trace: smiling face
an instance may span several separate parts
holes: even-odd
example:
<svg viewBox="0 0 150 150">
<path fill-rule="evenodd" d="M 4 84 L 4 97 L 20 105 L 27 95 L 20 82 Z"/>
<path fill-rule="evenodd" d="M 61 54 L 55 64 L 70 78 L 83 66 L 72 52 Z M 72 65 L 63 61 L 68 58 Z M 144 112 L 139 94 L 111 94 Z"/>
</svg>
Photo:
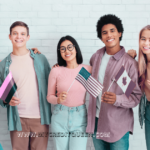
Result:
<svg viewBox="0 0 150 150">
<path fill-rule="evenodd" d="M 62 58 L 67 62 L 74 62 L 72 61 L 77 62 L 76 59 L 76 50 L 72 42 L 68 40 L 66 40 L 62 42 L 60 46 L 60 53 Z M 64 52 L 61 50 L 65 50 L 66 48 L 66 51 Z M 72 51 L 67 50 L 69 49 Z"/>
<path fill-rule="evenodd" d="M 146 54 L 150 54 L 150 30 L 144 30 L 141 35 L 139 42 L 139 46 L 143 53 Z"/>
<path fill-rule="evenodd" d="M 12 29 L 10 36 L 9 34 L 9 39 L 10 39 L 13 45 L 13 47 L 17 48 L 21 48 L 26 47 L 26 43 L 29 39 L 30 37 L 31 36 L 27 35 L 27 29 L 25 27 L 21 26 L 17 26 L 13 28 Z"/>
<path fill-rule="evenodd" d="M 119 32 L 118 31 L 115 25 L 111 24 L 107 24 L 103 26 L 101 32 L 101 39 L 105 45 L 107 49 L 108 48 L 113 48 L 120 45 L 120 40 L 119 38 L 121 37 L 121 33 Z"/>
</svg>

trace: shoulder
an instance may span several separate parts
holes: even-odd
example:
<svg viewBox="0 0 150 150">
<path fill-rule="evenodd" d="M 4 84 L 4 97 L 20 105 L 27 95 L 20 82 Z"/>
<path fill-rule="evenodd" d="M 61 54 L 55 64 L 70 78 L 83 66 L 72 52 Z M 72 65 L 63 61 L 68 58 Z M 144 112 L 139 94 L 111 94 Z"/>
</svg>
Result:
<svg viewBox="0 0 150 150">
<path fill-rule="evenodd" d="M 92 73 L 92 66 L 88 65 L 82 64 L 82 68 L 83 67 L 90 73 Z"/>
<path fill-rule="evenodd" d="M 138 62 L 126 53 L 123 55 L 123 56 L 127 63 L 131 66 L 131 65 L 135 67 L 138 67 Z"/>
<path fill-rule="evenodd" d="M 58 74 L 62 73 L 64 69 L 64 67 L 60 66 L 58 67 L 52 68 L 50 74 L 57 76 L 58 76 Z"/>
<path fill-rule="evenodd" d="M 1 61 L 0 62 L 0 71 L 1 73 L 4 69 L 6 64 L 7 57 L 5 58 Z"/>
<path fill-rule="evenodd" d="M 105 47 L 102 48 L 98 50 L 92 55 L 91 59 L 95 59 L 96 56 L 102 53 L 104 53 L 105 49 Z"/>
<path fill-rule="evenodd" d="M 41 60 L 46 61 L 47 59 L 45 55 L 43 54 L 37 54 L 39 53 L 35 54 L 35 57 Z"/>
</svg>

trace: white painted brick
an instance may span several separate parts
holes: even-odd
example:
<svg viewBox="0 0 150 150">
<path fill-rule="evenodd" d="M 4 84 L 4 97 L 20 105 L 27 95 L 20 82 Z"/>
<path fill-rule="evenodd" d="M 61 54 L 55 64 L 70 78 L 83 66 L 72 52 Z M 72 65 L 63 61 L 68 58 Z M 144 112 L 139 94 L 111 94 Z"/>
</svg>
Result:
<svg viewBox="0 0 150 150">
<path fill-rule="evenodd" d="M 143 25 L 146 24 L 144 25 L 148 24 L 148 19 L 146 18 L 137 18 L 139 19 L 134 18 L 128 19 L 126 17 L 125 22 L 125 24 L 128 24 L 131 25 L 129 24 L 134 25 L 136 24 L 140 25 L 139 24 Z"/>
<path fill-rule="evenodd" d="M 89 17 L 90 15 L 89 14 L 91 13 L 87 12 L 82 12 L 84 11 L 80 12 L 79 13 L 79 18 L 84 18 L 82 19 Z"/>
<path fill-rule="evenodd" d="M 11 42 L 8 40 L 1 40 L 0 42 L 0 46 L 4 46 L 8 45 L 11 46 Z"/>
<path fill-rule="evenodd" d="M 121 1 L 119 0 L 101 0 L 102 4 L 113 4 L 111 5 L 116 4 L 121 4 Z"/>
<path fill-rule="evenodd" d="M 58 12 L 38 12 L 38 17 L 47 18 L 54 18 L 58 17 Z"/>
<path fill-rule="evenodd" d="M 102 16 L 106 14 L 102 11 L 103 12 L 92 12 L 91 10 L 90 15 L 90 17 L 93 18 L 93 17 L 97 18 L 97 20 Z"/>
<path fill-rule="evenodd" d="M 27 43 L 27 47 L 32 47 L 30 48 L 34 47 L 37 47 L 42 45 L 42 44 L 41 40 L 32 40 L 30 39 Z"/>
<path fill-rule="evenodd" d="M 145 9 L 145 5 L 126 5 L 126 10 L 129 11 L 133 12 L 132 11 L 134 12 L 137 11 L 141 12 L 139 11 L 144 11 Z"/>
<path fill-rule="evenodd" d="M 58 44 L 58 40 L 42 40 L 42 46 L 48 46 L 57 45 Z"/>
<path fill-rule="evenodd" d="M 95 41 L 93 40 L 78 40 L 79 45 L 82 46 L 87 46 L 92 47 L 90 46 L 95 46 Z"/>
<path fill-rule="evenodd" d="M 43 12 L 43 11 L 48 12 L 52 10 L 52 6 L 50 5 L 36 5 L 38 4 L 32 6 L 32 10 L 36 12 L 38 11 Z"/>
<path fill-rule="evenodd" d="M 0 14 L 0 18 L 12 18 L 18 16 L 18 13 L 16 12 L 1 12 Z"/>
<path fill-rule="evenodd" d="M 62 4 L 62 1 L 64 0 L 54 0 L 56 1 L 52 0 L 43 0 L 43 4 Z"/>
<path fill-rule="evenodd" d="M 0 47 L 1 51 L 1 53 L 8 53 L 8 47 Z M 1 40 L 1 39 L 0 38 L 0 40 Z M 1 55 L 1 54 L 0 53 L 0 55 Z M 1 110 L 1 112 L 2 112 L 2 111 Z M 6 112 L 5 113 L 6 115 Z"/>
<path fill-rule="evenodd" d="M 92 6 L 90 5 L 78 5 L 78 7 L 74 5 L 73 6 L 73 11 L 78 11 L 82 12 L 83 10 L 83 12 L 87 11 L 91 11 L 92 10 Z"/>
<path fill-rule="evenodd" d="M 74 18 L 78 17 L 78 12 L 68 12 L 70 13 L 66 12 L 59 12 L 59 18 L 72 18 L 76 17 Z"/>
<path fill-rule="evenodd" d="M 93 11 L 104 11 L 105 10 L 103 5 L 93 5 L 92 10 Z"/>
<path fill-rule="evenodd" d="M 96 26 L 97 22 L 98 19 L 96 18 L 90 19 L 92 18 L 89 18 L 84 20 L 84 24 L 88 26 L 89 25 Z"/>
<path fill-rule="evenodd" d="M 20 2 L 22 5 L 27 4 L 33 4 L 34 6 L 35 3 L 40 5 L 43 4 L 43 0 L 35 0 L 37 1 L 33 0 L 21 0 Z"/>
<path fill-rule="evenodd" d="M 47 19 L 43 18 L 45 19 L 41 18 L 43 19 L 37 18 L 39 19 L 35 18 L 37 19 L 32 19 L 31 21 L 32 23 L 30 24 L 37 26 L 50 25 L 52 25 L 52 20 L 51 19 Z"/>
<path fill-rule="evenodd" d="M 67 19 L 63 18 L 56 18 L 58 19 L 53 19 L 52 25 L 63 25 L 63 26 L 67 25 L 71 25 L 72 23 L 72 19 L 70 18 L 65 18 Z"/>
<path fill-rule="evenodd" d="M 14 0 L 16 1 L 8 0 L 4 0 L 6 1 L 0 0 L 0 4 L 18 4 L 20 0 Z"/>
<path fill-rule="evenodd" d="M 146 5 L 146 11 L 149 12 L 150 12 L 150 5 Z M 150 3 L 149 2 L 149 4 L 150 4 Z"/>
<path fill-rule="evenodd" d="M 79 25 L 84 25 L 84 19 L 82 18 L 73 18 L 73 24 L 76 25 L 81 24 Z"/>
<path fill-rule="evenodd" d="M 104 9 L 106 10 L 113 11 L 117 11 L 122 12 L 120 11 L 125 11 L 125 5 L 105 5 Z"/>
<path fill-rule="evenodd" d="M 57 29 L 56 26 L 37 26 L 37 31 L 40 32 L 56 32 Z"/>
<path fill-rule="evenodd" d="M 122 0 L 122 4 L 134 4 L 135 0 Z M 138 0 L 136 0 L 136 1 L 137 1 Z"/>
<path fill-rule="evenodd" d="M 1 5 L 1 11 L 9 12 L 10 11 L 14 11 L 15 12 L 20 11 L 24 12 L 22 11 L 31 11 L 31 6 L 29 5 L 22 5 L 18 3 L 19 4 L 10 4 L 12 5 L 9 4 L 5 5 Z"/>
<path fill-rule="evenodd" d="M 0 25 L 4 25 L 3 26 L 10 24 L 10 19 L 9 18 L 3 19 L 5 18 L 1 18 L 0 21 Z"/>
<path fill-rule="evenodd" d="M 96 27 L 92 26 L 77 26 L 77 32 L 88 32 L 86 33 L 91 32 L 95 32 L 96 31 Z"/>
<path fill-rule="evenodd" d="M 78 5 L 84 3 L 82 1 L 84 0 L 77 0 L 73 1 L 67 0 L 63 0 L 63 4 L 68 5 L 69 4 L 74 5 Z"/>
<path fill-rule="evenodd" d="M 143 1 L 139 0 L 135 0 L 135 4 L 150 4 L 150 1 L 148 0 L 141 0 Z"/>
<path fill-rule="evenodd" d="M 123 34 L 123 40 L 129 39 L 133 39 L 133 34 L 128 32 L 129 33 L 126 32 L 124 33 Z"/>
<path fill-rule="evenodd" d="M 95 4 L 100 4 L 100 0 L 83 0 L 83 4 L 85 5 L 90 4 L 94 5 Z"/>
<path fill-rule="evenodd" d="M 47 32 L 43 33 L 39 33 L 35 32 L 37 33 L 31 33 L 30 35 L 30 39 L 41 39 L 39 40 L 47 39 L 45 40 L 50 39 L 58 39 L 62 36 L 61 35 L 60 33 L 45 33 Z"/>
<path fill-rule="evenodd" d="M 53 11 L 59 11 L 57 12 L 61 11 L 65 12 L 68 11 L 72 11 L 72 5 L 65 5 L 55 4 L 57 5 L 53 5 L 52 8 Z"/>
<path fill-rule="evenodd" d="M 57 32 L 71 32 L 69 33 L 76 32 L 77 31 L 77 27 L 75 26 L 58 26 L 57 28 Z"/>
<path fill-rule="evenodd" d="M 82 33 L 82 39 L 91 39 L 89 40 L 93 39 L 97 39 L 97 33 L 96 32 L 94 33 Z"/>
<path fill-rule="evenodd" d="M 18 13 L 18 17 L 23 18 L 30 18 L 37 17 L 37 12 L 25 12 L 27 13 L 23 12 L 19 12 L 21 13 Z"/>
</svg>

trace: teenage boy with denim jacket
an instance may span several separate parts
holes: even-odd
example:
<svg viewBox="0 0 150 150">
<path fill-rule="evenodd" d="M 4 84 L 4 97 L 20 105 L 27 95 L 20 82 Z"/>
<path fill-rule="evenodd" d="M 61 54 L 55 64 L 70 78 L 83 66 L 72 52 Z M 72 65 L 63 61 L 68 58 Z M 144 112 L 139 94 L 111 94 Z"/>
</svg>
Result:
<svg viewBox="0 0 150 150">
<path fill-rule="evenodd" d="M 139 104 L 142 94 L 140 89 L 138 85 L 138 73 L 137 62 L 128 55 L 125 51 L 124 47 L 119 45 L 122 38 L 123 31 L 123 27 L 120 19 L 114 15 L 106 15 L 101 17 L 98 21 L 97 26 L 97 30 L 98 36 L 106 46 L 96 52 L 91 58 L 90 63 L 92 67 L 92 76 L 100 81 L 104 86 L 101 96 L 100 94 L 97 99 L 91 96 L 90 96 L 88 112 L 88 123 L 86 131 L 89 133 L 93 133 L 93 140 L 94 146 L 96 150 L 128 150 L 129 146 L 129 133 L 133 134 L 133 127 L 134 123 L 133 112 L 132 108 L 137 106 Z M 108 92 L 106 92 L 123 64 L 128 74 L 132 81 L 136 83 L 136 85 L 128 99 L 122 90 L 116 82 L 114 82 Z"/>
<path fill-rule="evenodd" d="M 30 37 L 29 34 L 29 29 L 27 25 L 23 22 L 17 21 L 12 24 L 10 28 L 10 33 L 9 38 L 12 42 L 13 50 L 5 59 L 0 62 L 0 87 L 4 80 L 10 71 L 11 71 L 17 86 L 18 97 L 13 97 L 8 104 L 4 102 L 0 99 L 0 105 L 7 108 L 8 130 L 10 131 L 10 135 L 12 144 L 12 149 L 17 150 L 28 150 L 26 149 L 46 150 L 47 148 L 49 127 L 51 116 L 51 108 L 49 103 L 48 103 L 46 98 L 47 94 L 47 90 L 48 78 L 50 71 L 50 67 L 48 62 L 45 56 L 41 54 L 34 54 L 33 51 L 26 48 L 26 44 Z"/>
</svg>

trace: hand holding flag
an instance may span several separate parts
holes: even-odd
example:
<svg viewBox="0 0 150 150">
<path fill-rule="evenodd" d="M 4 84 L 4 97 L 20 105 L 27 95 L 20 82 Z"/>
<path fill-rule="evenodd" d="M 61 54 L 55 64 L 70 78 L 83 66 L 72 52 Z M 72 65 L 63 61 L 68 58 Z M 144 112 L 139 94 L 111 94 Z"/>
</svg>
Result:
<svg viewBox="0 0 150 150">
<path fill-rule="evenodd" d="M 111 92 L 104 92 L 101 98 L 101 101 L 109 104 L 114 104 L 116 101 L 116 94 Z"/>
<path fill-rule="evenodd" d="M 7 103 L 9 103 L 15 93 L 17 89 L 17 87 L 14 80 L 12 76 L 12 75 L 11 71 L 7 76 L 2 85 L 0 88 L 0 99 L 6 102 Z"/>
</svg>

